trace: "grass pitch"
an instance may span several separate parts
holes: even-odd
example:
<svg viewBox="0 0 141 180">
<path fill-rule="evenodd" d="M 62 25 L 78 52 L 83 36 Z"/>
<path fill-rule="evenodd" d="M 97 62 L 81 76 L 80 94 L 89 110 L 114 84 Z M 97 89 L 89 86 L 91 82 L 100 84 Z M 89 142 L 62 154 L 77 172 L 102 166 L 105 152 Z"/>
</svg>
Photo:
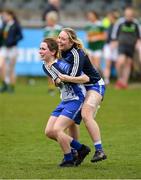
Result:
<svg viewBox="0 0 141 180">
<path fill-rule="evenodd" d="M 47 91 L 46 80 L 37 80 L 35 85 L 30 86 L 23 82 L 17 83 L 16 94 L 0 94 L 0 179 L 80 179 L 104 179 L 109 178 L 128 179 L 141 178 L 141 86 L 133 87 L 132 86 L 127 90 L 118 91 L 113 88 L 113 86 L 108 87 L 104 100 L 96 118 L 100 126 L 101 130 L 104 149 L 108 157 L 107 160 L 95 164 L 91 164 L 90 160 L 94 152 L 91 140 L 83 123 L 80 125 L 80 141 L 90 146 L 92 151 L 86 158 L 81 166 L 73 168 L 64 168 L 62 169 L 57 166 L 62 159 L 62 153 L 58 144 L 46 138 L 44 134 L 44 130 L 48 118 L 51 112 L 59 102 L 59 93 L 55 96 L 48 96 Z"/>
</svg>

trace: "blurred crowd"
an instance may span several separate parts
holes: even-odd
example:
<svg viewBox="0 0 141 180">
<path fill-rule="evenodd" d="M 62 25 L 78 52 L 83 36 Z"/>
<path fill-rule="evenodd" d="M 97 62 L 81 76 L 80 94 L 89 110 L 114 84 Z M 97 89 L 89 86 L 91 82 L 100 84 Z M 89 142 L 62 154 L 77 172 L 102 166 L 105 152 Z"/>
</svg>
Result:
<svg viewBox="0 0 141 180">
<path fill-rule="evenodd" d="M 89 11 L 87 15 L 88 22 L 88 26 L 86 28 L 87 36 L 88 50 L 89 56 L 90 54 L 91 63 L 100 71 L 104 78 L 106 84 L 110 83 L 111 68 L 112 64 L 115 66 L 117 79 L 115 86 L 118 89 L 125 89 L 128 87 L 128 83 L 131 73 L 131 72 L 134 67 L 134 57 L 136 50 L 140 57 L 141 51 L 140 52 L 141 42 L 141 35 L 140 26 L 138 21 L 135 17 L 135 13 L 133 7 L 126 7 L 124 11 L 123 17 L 120 17 L 119 11 L 113 10 L 108 12 L 107 16 L 101 20 L 98 15 L 95 11 Z M 102 58 L 104 61 L 105 66 L 103 69 L 101 66 L 101 62 Z"/>
<path fill-rule="evenodd" d="M 112 9 L 107 12 L 105 16 L 101 16 L 101 14 L 94 10 L 92 8 L 85 13 L 85 23 L 83 29 L 86 33 L 87 48 L 85 47 L 90 58 L 91 62 L 99 71 L 102 75 L 107 85 L 110 83 L 111 74 L 111 70 L 115 70 L 117 80 L 115 84 L 115 88 L 120 89 L 126 89 L 128 86 L 129 79 L 135 67 L 136 62 L 138 58 L 138 64 L 141 64 L 141 30 L 139 22 L 136 17 L 135 12 L 132 6 L 126 6 L 122 13 L 116 9 Z M 16 81 L 14 67 L 16 63 L 17 55 L 17 45 L 19 41 L 23 38 L 22 31 L 20 24 L 16 16 L 12 10 L 2 10 L 0 13 L 0 74 L 2 82 L 0 92 L 6 92 L 4 91 L 14 92 L 14 89 Z M 40 15 L 43 22 L 43 38 L 50 37 L 57 38 L 62 28 L 66 26 L 65 24 L 62 25 L 60 16 L 61 12 L 61 0 L 48 0 L 48 3 L 45 3 L 44 9 Z M 49 91 L 54 88 L 50 80 L 48 80 L 49 86 Z M 135 59 L 135 55 L 139 57 Z"/>
</svg>

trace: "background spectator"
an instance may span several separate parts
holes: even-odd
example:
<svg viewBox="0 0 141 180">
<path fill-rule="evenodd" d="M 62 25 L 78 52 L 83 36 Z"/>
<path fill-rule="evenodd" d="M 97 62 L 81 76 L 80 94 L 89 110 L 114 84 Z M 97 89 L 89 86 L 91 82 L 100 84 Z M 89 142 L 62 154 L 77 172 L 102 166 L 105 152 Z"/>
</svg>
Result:
<svg viewBox="0 0 141 180">
<path fill-rule="evenodd" d="M 52 11 L 48 13 L 47 13 L 45 17 L 45 21 L 44 36 L 43 34 L 44 39 L 50 37 L 54 38 L 55 39 L 56 39 L 61 31 L 62 27 L 62 26 L 58 24 L 58 22 L 59 18 L 57 13 L 55 12 L 57 11 Z M 48 75 L 47 80 L 48 88 L 48 92 L 50 95 L 54 95 L 56 90 L 55 86 L 52 81 L 52 80 Z"/>
<path fill-rule="evenodd" d="M 112 11 L 108 13 L 108 17 L 110 22 L 110 25 L 108 29 L 107 30 L 107 38 L 106 43 L 104 47 L 103 55 L 105 62 L 105 67 L 103 71 L 104 78 L 105 84 L 109 84 L 110 80 L 111 70 L 112 63 L 114 63 L 114 65 L 117 59 L 118 54 L 117 49 L 117 47 L 113 47 L 112 49 L 111 44 L 111 35 L 113 28 L 113 27 L 119 16 L 120 15 L 116 13 L 118 12 Z"/>
<path fill-rule="evenodd" d="M 15 66 L 18 53 L 16 47 L 19 41 L 23 38 L 20 25 L 13 11 L 9 10 L 4 10 L 3 14 L 4 24 L 2 30 L 2 46 L 0 50 L 0 59 L 2 59 L 2 64 L 1 68 L 2 76 L 2 87 L 0 88 L 0 92 L 4 92 L 6 91 L 10 92 L 14 92 L 14 88 L 16 81 L 15 72 L 14 68 Z"/>
<path fill-rule="evenodd" d="M 114 26 L 112 34 L 112 39 L 116 41 L 118 44 L 118 52 L 119 54 L 118 59 L 116 64 L 117 74 L 118 75 L 117 80 L 115 87 L 119 89 L 122 89 L 127 88 L 130 75 L 131 69 L 133 62 L 133 58 L 135 50 L 136 43 L 138 42 L 141 37 L 141 34 L 139 24 L 137 20 L 137 19 L 133 18 L 135 17 L 134 11 L 132 7 L 127 7 L 124 12 L 124 17 L 120 18 L 116 24 Z"/>
<path fill-rule="evenodd" d="M 105 30 L 103 26 L 101 20 L 100 22 L 99 15 L 94 11 L 89 11 L 87 14 L 87 18 L 89 22 L 88 23 L 86 27 L 87 38 L 88 48 L 90 51 L 90 56 L 91 62 L 96 68 L 100 70 L 100 63 L 102 55 L 102 50 L 106 39 L 106 35 Z"/>
<path fill-rule="evenodd" d="M 60 4 L 60 0 L 48 0 L 48 2 L 46 8 L 43 13 L 42 18 L 44 22 L 46 18 L 46 14 L 52 11 L 56 11 L 56 12 L 59 16 Z"/>
</svg>

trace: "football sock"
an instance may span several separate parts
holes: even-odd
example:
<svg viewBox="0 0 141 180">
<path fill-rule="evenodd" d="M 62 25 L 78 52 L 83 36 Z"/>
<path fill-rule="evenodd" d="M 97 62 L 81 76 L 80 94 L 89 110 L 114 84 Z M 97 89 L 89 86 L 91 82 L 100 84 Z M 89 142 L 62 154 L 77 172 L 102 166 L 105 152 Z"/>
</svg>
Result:
<svg viewBox="0 0 141 180">
<path fill-rule="evenodd" d="M 76 154 L 77 150 L 73 148 L 71 148 L 71 152 L 72 154 Z"/>
<path fill-rule="evenodd" d="M 77 150 L 80 150 L 82 146 L 82 144 L 81 144 L 77 141 L 73 139 L 71 143 L 70 142 L 70 146 Z"/>
<path fill-rule="evenodd" d="M 98 141 L 94 143 L 95 149 L 98 150 L 102 150 L 102 145 L 101 141 Z"/>
<path fill-rule="evenodd" d="M 64 157 L 65 161 L 69 161 L 73 160 L 73 157 L 71 151 L 70 153 L 64 154 Z"/>
</svg>

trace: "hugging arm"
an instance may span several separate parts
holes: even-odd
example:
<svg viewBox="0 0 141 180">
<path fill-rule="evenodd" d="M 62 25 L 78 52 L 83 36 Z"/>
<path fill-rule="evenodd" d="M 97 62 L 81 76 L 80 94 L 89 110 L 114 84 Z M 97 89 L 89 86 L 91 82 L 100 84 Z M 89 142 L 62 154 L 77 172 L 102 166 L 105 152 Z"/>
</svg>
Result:
<svg viewBox="0 0 141 180">
<path fill-rule="evenodd" d="M 76 73 L 71 73 L 74 72 L 75 63 L 73 66 L 69 63 L 65 61 L 67 60 L 64 61 L 64 59 L 59 61 L 63 62 L 59 64 L 61 64 L 61 66 L 60 66 L 57 64 L 56 63 L 52 64 L 51 68 L 58 76 L 61 80 L 61 81 L 66 82 L 78 83 L 80 84 L 84 83 L 89 82 L 89 78 L 86 74 L 82 73 L 83 61 L 79 64 L 78 62 L 79 66 L 78 68 L 78 64 L 75 69 L 76 71 Z M 63 67 L 63 72 L 62 70 Z"/>
<path fill-rule="evenodd" d="M 61 81 L 66 82 L 78 83 L 82 84 L 83 83 L 89 82 L 89 77 L 88 76 L 84 74 L 80 76 L 75 77 L 63 74 L 59 73 L 61 74 L 58 75 L 61 80 Z"/>
</svg>

